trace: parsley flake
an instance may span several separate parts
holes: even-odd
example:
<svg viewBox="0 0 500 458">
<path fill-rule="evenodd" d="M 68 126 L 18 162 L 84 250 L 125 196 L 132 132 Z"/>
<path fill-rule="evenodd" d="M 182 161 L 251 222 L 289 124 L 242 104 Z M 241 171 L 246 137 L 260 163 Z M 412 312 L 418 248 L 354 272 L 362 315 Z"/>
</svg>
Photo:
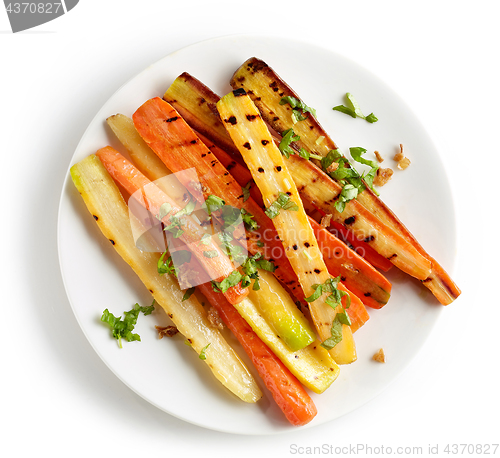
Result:
<svg viewBox="0 0 500 458">
<path fill-rule="evenodd" d="M 298 153 L 291 147 L 291 143 L 299 141 L 301 137 L 294 133 L 293 128 L 291 128 L 284 131 L 282 135 L 282 139 L 278 147 L 282 154 L 288 159 L 292 154 Z M 299 153 L 298 151 L 299 156 L 307 160 L 311 159 L 322 160 L 322 156 L 312 154 L 304 148 L 300 148 Z"/>
<path fill-rule="evenodd" d="M 325 340 L 321 345 L 328 350 L 332 349 L 336 345 L 342 340 L 342 324 L 351 326 L 351 320 L 345 310 L 350 307 L 351 300 L 349 295 L 344 291 L 338 290 L 338 284 L 340 280 L 340 276 L 335 278 L 329 278 L 325 283 L 313 285 L 314 293 L 305 299 L 308 302 L 313 302 L 321 297 L 322 293 L 330 293 L 330 295 L 326 297 L 325 302 L 326 304 L 335 309 L 341 305 L 342 297 L 347 296 L 346 306 L 341 308 L 337 313 L 332 323 L 331 332 L 331 337 Z"/>
<path fill-rule="evenodd" d="M 341 112 L 350 116 L 354 118 L 358 117 L 364 119 L 370 123 L 374 123 L 378 121 L 378 119 L 372 112 L 368 116 L 364 116 L 357 101 L 351 93 L 346 93 L 347 105 L 349 106 L 340 105 L 333 108 L 333 110 Z"/>
<path fill-rule="evenodd" d="M 316 110 L 308 106 L 300 100 L 294 97 L 290 96 L 285 96 L 287 97 L 282 97 L 280 101 L 280 105 L 289 104 L 292 108 L 292 120 L 294 124 L 300 121 L 306 120 L 308 116 L 304 116 L 304 113 L 310 113 L 314 116 L 316 116 Z"/>
<path fill-rule="evenodd" d="M 277 199 L 265 210 L 266 215 L 272 219 L 279 215 L 281 209 L 291 211 L 298 211 L 299 209 L 298 205 L 286 194 L 282 192 L 280 192 Z"/>
<path fill-rule="evenodd" d="M 190 287 L 192 288 L 187 289 L 184 295 L 183 294 L 182 302 L 188 300 L 195 291 L 195 287 Z"/>
<path fill-rule="evenodd" d="M 204 360 L 206 360 L 206 351 L 210 345 L 210 343 L 209 343 L 204 347 L 203 347 L 199 355 L 199 359 Z"/>
<path fill-rule="evenodd" d="M 112 331 L 113 337 L 118 340 L 119 348 L 122 348 L 122 338 L 129 342 L 134 341 L 141 341 L 140 337 L 137 333 L 133 333 L 140 311 L 145 315 L 151 314 L 154 309 L 154 300 L 152 305 L 147 307 L 142 307 L 137 302 L 130 311 L 124 313 L 124 318 L 122 319 L 113 315 L 106 307 L 101 317 L 101 321 L 109 326 Z"/>
</svg>

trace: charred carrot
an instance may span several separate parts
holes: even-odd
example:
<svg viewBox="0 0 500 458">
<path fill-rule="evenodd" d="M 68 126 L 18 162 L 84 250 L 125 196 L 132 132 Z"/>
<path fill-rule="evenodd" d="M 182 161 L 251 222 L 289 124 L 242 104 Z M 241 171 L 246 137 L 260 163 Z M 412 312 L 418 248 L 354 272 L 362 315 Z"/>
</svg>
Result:
<svg viewBox="0 0 500 458">
<path fill-rule="evenodd" d="M 223 149 L 214 144 L 210 139 L 196 131 L 198 136 L 230 173 L 243 188 L 247 189 L 250 195 L 255 202 L 262 207 L 264 207 L 262 196 L 251 175 L 250 170 L 235 160 Z"/>
<path fill-rule="evenodd" d="M 180 113 L 183 118 L 195 131 L 200 133 L 229 153 L 233 158 L 241 161 L 241 155 L 227 134 L 224 127 L 220 122 L 215 106 L 220 97 L 212 91 L 205 85 L 188 73 L 184 72 L 178 77 L 174 81 L 164 94 L 163 98 Z"/>
<path fill-rule="evenodd" d="M 181 210 L 173 200 L 150 181 L 132 164 L 128 161 L 118 152 L 109 146 L 99 150 L 96 154 L 112 177 L 123 186 L 130 195 L 137 196 L 136 191 L 142 190 L 141 198 L 138 202 L 153 214 L 162 216 L 161 221 L 167 226 L 178 224 L 183 232 L 179 237 L 193 253 L 207 271 L 211 278 L 221 281 L 230 275 L 236 269 L 218 245 L 210 239 L 205 245 L 199 243 L 205 233 L 199 224 L 186 215 L 182 217 L 182 223 L 173 216 Z M 248 290 L 237 284 L 229 288 L 224 294 L 231 304 L 239 302 L 248 294 Z M 161 208 L 168 204 L 169 212 L 164 212 Z M 207 251 L 211 253 L 210 257 L 206 256 Z"/>
<path fill-rule="evenodd" d="M 375 261 L 380 261 L 379 265 L 386 266 L 387 260 L 405 272 L 421 280 L 427 279 L 430 272 L 431 262 L 422 255 L 398 233 L 385 225 L 356 201 L 347 203 L 348 210 L 340 214 L 334 205 L 343 188 L 311 162 L 302 159 L 296 155 L 291 155 L 287 161 L 295 183 L 298 187 L 305 204 L 311 204 L 323 211 L 333 215 L 333 220 L 341 224 L 346 220 L 351 221 L 348 216 L 358 218 L 355 224 L 350 223 L 349 228 L 357 239 L 362 240 L 367 253 L 378 252 L 380 256 L 374 256 Z M 201 100 L 209 100 L 213 104 L 219 97 L 200 82 L 188 74 L 182 74 L 165 93 L 166 100 L 174 99 L 177 106 L 181 105 L 189 111 L 188 123 L 197 129 L 201 129 L 214 143 L 225 148 L 230 138 L 224 138 L 223 127 L 219 120 L 214 120 L 212 109 L 208 109 Z M 233 77 L 231 84 L 240 87 L 244 87 L 256 78 L 267 78 L 266 71 L 270 70 L 262 63 L 257 63 L 257 67 L 252 67 L 257 59 L 250 59 Z M 283 132 L 280 115 L 286 119 L 290 117 L 290 106 L 278 104 L 273 117 L 261 101 L 255 100 L 256 96 L 251 90 L 249 94 L 261 110 L 264 118 L 273 124 L 278 132 Z M 293 126 L 297 129 L 311 125 L 317 130 L 321 128 L 313 116 Z M 265 89 L 266 93 L 275 94 L 278 81 Z M 330 196 L 324 206 L 318 206 L 316 202 L 326 195 Z M 324 140 L 332 148 L 336 148 L 327 135 Z M 231 149 L 231 155 L 235 158 L 235 153 Z M 357 209 L 362 213 L 357 215 Z M 380 260 L 385 257 L 386 262 Z M 259 74 L 262 69 L 263 75 Z"/>
<path fill-rule="evenodd" d="M 248 249 L 252 254 L 261 253 L 265 259 L 272 260 L 277 267 L 274 274 L 298 300 L 304 300 L 304 294 L 287 257 L 275 227 L 259 205 L 251 197 L 246 200 L 241 185 L 237 181 L 200 139 L 175 109 L 162 99 L 154 98 L 142 105 L 133 115 L 134 123 L 140 135 L 170 170 L 176 172 L 190 168 L 196 169 L 205 198 L 209 195 L 215 195 L 222 198 L 228 204 L 246 211 L 253 216 L 259 227 L 247 232 Z M 352 315 L 356 322 L 353 329 L 358 329 L 369 318 L 361 301 L 352 300 Z M 188 190 L 191 183 L 184 183 Z"/>
<path fill-rule="evenodd" d="M 324 157 L 332 150 L 338 149 L 336 145 L 311 112 L 302 121 L 296 122 L 297 112 L 287 103 L 282 102 L 290 99 L 306 107 L 290 86 L 283 81 L 277 73 L 263 61 L 254 57 L 249 59 L 236 71 L 231 80 L 232 88 L 244 88 L 250 94 L 264 118 L 277 132 L 282 133 L 291 127 L 300 138 L 296 146 L 305 148 L 310 153 Z M 451 304 L 460 294 L 460 290 L 439 263 L 426 252 L 406 227 L 377 195 L 364 182 L 364 190 L 358 194 L 357 200 L 367 211 L 371 213 L 383 224 L 412 246 L 429 263 L 429 272 L 425 278 L 417 277 L 428 288 L 443 305 Z"/>
<path fill-rule="evenodd" d="M 380 308 L 386 304 L 390 297 L 391 285 L 389 281 L 372 266 L 361 257 L 351 250 L 340 240 L 311 218 L 308 219 L 314 232 L 329 272 L 335 277 L 340 276 L 343 283 L 355 294 L 362 300 L 364 304 L 373 308 Z"/>
<path fill-rule="evenodd" d="M 347 364 L 356 360 L 356 351 L 349 320 L 346 319 L 345 309 L 350 305 L 340 301 L 342 297 L 325 265 L 310 225 L 297 189 L 281 153 L 275 144 L 269 131 L 252 100 L 244 90 L 231 92 L 219 100 L 217 108 L 229 134 L 240 151 L 260 190 L 267 208 L 266 213 L 272 220 L 284 247 L 285 251 L 307 299 L 315 327 L 324 347 L 328 348 L 335 361 L 339 364 Z"/>
<path fill-rule="evenodd" d="M 134 123 L 140 135 L 163 162 L 172 172 L 176 172 L 195 167 L 201 185 L 203 194 L 206 199 L 210 194 L 222 198 L 226 204 L 245 211 L 252 217 L 258 227 L 248 230 L 246 234 L 248 250 L 253 254 L 260 253 L 265 259 L 273 261 L 278 267 L 275 272 L 276 276 L 292 290 L 297 286 L 297 280 L 292 271 L 291 275 L 286 271 L 291 269 L 279 237 L 271 221 L 265 214 L 263 210 L 252 198 L 245 195 L 243 188 L 173 108 L 166 102 L 159 98 L 154 98 L 143 104 L 133 115 Z M 189 182 L 183 182 L 184 186 L 189 189 L 194 185 Z M 236 234 L 238 241 L 246 235 Z"/>
<path fill-rule="evenodd" d="M 355 234 L 338 222 L 332 221 L 331 225 L 345 241 L 351 245 L 356 253 L 362 257 L 373 266 L 385 272 L 389 271 L 393 265 L 389 260 L 378 253 L 367 243 L 355 236 Z"/>
<path fill-rule="evenodd" d="M 317 412 L 316 406 L 301 384 L 284 365 L 278 357 L 268 348 L 236 310 L 223 296 L 217 293 L 206 283 L 198 287 L 200 291 L 217 311 L 219 315 L 238 340 L 256 368 L 260 376 L 276 402 L 290 423 L 296 426 L 305 425 L 313 419 Z"/>
<path fill-rule="evenodd" d="M 71 177 L 89 212 L 87 216 L 95 222 L 106 239 L 110 241 L 113 249 L 135 273 L 144 285 L 145 291 L 149 291 L 157 303 L 172 320 L 178 329 L 191 343 L 191 347 L 199 354 L 210 343 L 209 349 L 206 353 L 204 361 L 217 379 L 227 388 L 245 402 L 256 403 L 262 396 L 259 386 L 241 360 L 219 331 L 211 326 L 204 308 L 194 295 L 184 299 L 184 294 L 175 278 L 169 275 L 159 276 L 157 270 L 159 253 L 142 251 L 137 248 L 130 226 L 129 210 L 118 187 L 101 162 L 94 154 L 71 166 Z"/>
</svg>

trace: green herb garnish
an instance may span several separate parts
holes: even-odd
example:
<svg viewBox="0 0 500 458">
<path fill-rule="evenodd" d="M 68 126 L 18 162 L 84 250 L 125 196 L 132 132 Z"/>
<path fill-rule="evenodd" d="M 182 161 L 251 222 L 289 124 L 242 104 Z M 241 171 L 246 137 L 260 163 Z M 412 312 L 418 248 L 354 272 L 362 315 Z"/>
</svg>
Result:
<svg viewBox="0 0 500 458">
<path fill-rule="evenodd" d="M 218 257 L 218 253 L 217 250 L 210 250 L 208 251 L 203 251 L 203 253 L 204 257 L 209 258 L 213 258 Z"/>
<path fill-rule="evenodd" d="M 351 184 L 347 184 L 343 186 L 342 190 L 337 199 L 335 203 L 335 208 L 340 214 L 344 211 L 346 203 L 351 200 L 356 198 L 358 194 L 358 188 Z"/>
<path fill-rule="evenodd" d="M 331 332 L 331 337 L 322 342 L 321 345 L 324 349 L 330 350 L 335 347 L 338 343 L 342 341 L 342 323 L 338 320 L 337 315 L 332 323 Z"/>
<path fill-rule="evenodd" d="M 206 351 L 210 345 L 210 343 L 209 343 L 204 347 L 203 347 L 199 355 L 199 359 L 204 360 L 206 360 Z"/>
<path fill-rule="evenodd" d="M 295 152 L 290 146 L 291 143 L 300 140 L 300 136 L 294 134 L 293 128 L 291 128 L 285 131 L 284 130 L 283 134 L 282 139 L 279 145 L 279 149 L 284 156 L 288 159 L 291 154 L 295 154 Z"/>
<path fill-rule="evenodd" d="M 191 199 L 186 205 L 186 206 L 177 212 L 174 216 L 176 218 L 186 215 L 186 216 L 191 215 L 195 208 L 196 204 L 195 200 Z"/>
<path fill-rule="evenodd" d="M 298 211 L 299 207 L 286 193 L 280 192 L 278 197 L 265 211 L 266 215 L 272 219 L 279 215 L 281 209 L 291 211 Z"/>
<path fill-rule="evenodd" d="M 187 289 L 183 296 L 182 301 L 184 301 L 188 300 L 195 291 L 195 287 L 190 287 L 192 288 Z"/>
<path fill-rule="evenodd" d="M 377 164 L 362 157 L 366 149 L 359 147 L 350 148 L 351 155 L 355 161 L 372 167 L 368 173 L 361 175 L 352 167 L 347 159 L 337 150 L 331 150 L 321 161 L 321 165 L 324 171 L 331 177 L 339 182 L 343 187 L 342 191 L 339 196 L 335 205 L 337 211 L 342 212 L 347 202 L 355 198 L 366 189 L 363 180 L 373 189 L 373 179 L 375 178 L 378 168 Z M 328 171 L 328 169 L 335 161 L 339 165 L 334 171 Z"/>
<path fill-rule="evenodd" d="M 216 291 L 224 293 L 230 288 L 237 285 L 243 278 L 243 275 L 237 270 L 235 270 L 227 277 L 220 282 L 214 281 L 211 282 L 214 289 Z"/>
<path fill-rule="evenodd" d="M 170 217 L 170 224 L 164 228 L 164 231 L 168 231 L 172 234 L 174 238 L 178 238 L 185 232 L 182 228 L 183 221 L 175 216 Z"/>
<path fill-rule="evenodd" d="M 361 156 L 368 151 L 361 147 L 353 147 L 349 149 L 353 160 L 362 164 L 367 165 L 371 167 L 367 173 L 362 175 L 362 177 L 372 190 L 376 192 L 373 187 L 373 180 L 375 177 L 379 168 L 379 166 L 377 162 L 366 159 Z"/>
<path fill-rule="evenodd" d="M 354 118 L 358 117 L 364 119 L 370 123 L 378 122 L 378 118 L 371 112 L 368 116 L 364 116 L 361 110 L 359 105 L 356 100 L 351 93 L 346 93 L 346 97 L 348 106 L 340 105 L 333 108 L 333 110 L 342 112 Z"/>
<path fill-rule="evenodd" d="M 209 195 L 205 200 L 205 206 L 209 215 L 225 206 L 225 201 L 219 197 L 218 197 L 214 195 Z"/>
<path fill-rule="evenodd" d="M 300 140 L 300 136 L 296 135 L 293 130 L 293 127 L 283 132 L 283 136 L 281 141 L 279 145 L 279 149 L 284 156 L 288 159 L 292 154 L 298 153 L 289 145 L 292 143 Z M 300 148 L 299 152 L 299 156 L 307 160 L 311 158 L 321 160 L 323 156 L 312 154 L 304 148 Z"/>
<path fill-rule="evenodd" d="M 267 270 L 265 271 L 273 272 L 277 269 L 276 265 L 272 262 L 265 259 L 260 259 L 262 254 L 258 253 L 251 257 L 248 257 L 241 265 L 242 269 L 245 274 L 245 276 L 242 281 L 242 287 L 244 288 L 249 286 L 252 278 L 254 281 L 253 290 L 259 290 L 260 288 L 258 269 Z"/>
<path fill-rule="evenodd" d="M 124 318 L 122 319 L 113 315 L 108 309 L 105 309 L 101 317 L 101 321 L 107 324 L 112 331 L 113 337 L 118 340 L 119 348 L 122 348 L 122 338 L 129 342 L 134 341 L 141 341 L 140 337 L 137 333 L 133 333 L 140 311 L 145 315 L 151 314 L 154 309 L 154 300 L 152 305 L 147 307 L 143 307 L 136 303 L 133 309 L 127 312 L 124 312 Z"/>
<path fill-rule="evenodd" d="M 182 264 L 190 262 L 191 258 L 191 252 L 187 250 L 180 250 L 173 252 L 164 262 L 164 259 L 168 251 L 167 249 L 160 257 L 157 264 L 157 270 L 160 275 L 167 274 L 171 274 L 177 277 L 178 270 Z"/>
<path fill-rule="evenodd" d="M 204 234 L 201 239 L 201 243 L 205 245 L 209 245 L 211 242 L 211 235 L 207 234 Z"/>
<path fill-rule="evenodd" d="M 329 278 L 325 283 L 313 285 L 314 293 L 305 299 L 308 302 L 312 302 L 318 299 L 324 293 L 330 293 L 330 295 L 325 298 L 325 303 L 335 309 L 341 305 L 342 297 L 347 296 L 347 303 L 345 308 L 341 307 L 341 310 L 336 315 L 332 323 L 331 332 L 331 337 L 325 340 L 321 345 L 328 350 L 332 349 L 337 344 L 342 340 L 342 324 L 351 326 L 351 322 L 346 310 L 350 306 L 351 300 L 349 295 L 345 292 L 338 289 L 338 284 L 340 280 L 340 276 L 335 278 Z"/>
<path fill-rule="evenodd" d="M 171 205 L 168 203 L 163 203 L 160 207 L 159 212 L 157 216 L 157 219 L 161 221 L 171 210 Z"/>
<path fill-rule="evenodd" d="M 257 222 L 253 219 L 255 217 L 250 213 L 245 210 L 246 209 L 241 209 L 241 217 L 243 222 L 245 226 L 248 230 L 255 230 L 259 228 L 259 226 Z"/>
<path fill-rule="evenodd" d="M 252 180 L 248 182 L 245 187 L 242 187 L 243 197 L 243 202 L 246 202 L 250 197 L 250 188 L 252 184 Z"/>
<path fill-rule="evenodd" d="M 292 107 L 292 120 L 294 123 L 305 120 L 308 116 L 303 115 L 308 112 L 316 116 L 316 110 L 310 107 L 309 107 L 300 100 L 291 96 L 287 96 L 280 99 L 280 105 L 283 105 L 287 103 Z"/>
</svg>

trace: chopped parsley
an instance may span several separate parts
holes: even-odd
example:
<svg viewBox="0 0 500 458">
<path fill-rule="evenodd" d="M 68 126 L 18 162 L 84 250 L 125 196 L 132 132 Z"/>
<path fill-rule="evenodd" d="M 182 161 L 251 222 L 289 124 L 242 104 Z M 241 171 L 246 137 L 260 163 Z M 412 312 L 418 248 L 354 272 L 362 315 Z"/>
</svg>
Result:
<svg viewBox="0 0 500 458">
<path fill-rule="evenodd" d="M 373 180 L 377 173 L 379 167 L 377 163 L 361 157 L 367 150 L 360 147 L 354 147 L 349 150 L 354 161 L 365 165 L 369 165 L 371 168 L 368 172 L 361 175 L 352 167 L 347 159 L 337 150 L 331 150 L 321 161 L 321 165 L 324 171 L 331 177 L 339 182 L 343 187 L 342 191 L 339 196 L 335 204 L 335 208 L 341 213 L 344 209 L 346 203 L 355 198 L 366 189 L 365 183 L 376 192 L 373 187 Z M 338 167 L 332 171 L 327 170 L 334 162 L 338 163 Z"/>
<path fill-rule="evenodd" d="M 195 208 L 196 204 L 195 200 L 191 199 L 186 205 L 183 209 L 179 210 L 173 217 L 178 218 L 185 215 L 187 216 L 191 215 Z"/>
<path fill-rule="evenodd" d="M 351 156 L 355 161 L 360 163 L 371 167 L 369 171 L 365 174 L 363 174 L 361 178 L 368 184 L 371 189 L 375 191 L 373 187 L 373 180 L 375 177 L 379 168 L 379 166 L 377 162 L 366 159 L 361 156 L 368 151 L 361 147 L 353 147 L 349 149 Z"/>
<path fill-rule="evenodd" d="M 292 154 L 297 154 L 296 150 L 291 147 L 291 143 L 296 142 L 300 140 L 300 136 L 296 135 L 293 130 L 293 127 L 284 131 L 282 135 L 282 139 L 279 145 L 279 149 L 284 156 L 288 159 Z M 298 151 L 299 156 L 307 160 L 311 158 L 321 160 L 323 156 L 312 154 L 304 148 L 300 148 L 299 153 Z"/>
<path fill-rule="evenodd" d="M 291 211 L 298 211 L 299 207 L 286 193 L 280 192 L 278 197 L 265 211 L 266 215 L 272 219 L 279 215 L 281 209 Z"/>
<path fill-rule="evenodd" d="M 347 105 L 349 106 L 340 105 L 333 108 L 333 110 L 341 112 L 349 115 L 354 118 L 358 117 L 364 119 L 370 123 L 374 123 L 378 121 L 378 119 L 372 112 L 368 116 L 364 116 L 362 112 L 358 103 L 351 93 L 346 93 Z"/>
<path fill-rule="evenodd" d="M 314 108 L 309 107 L 300 100 L 294 97 L 290 96 L 285 96 L 287 97 L 282 97 L 280 101 L 280 105 L 289 104 L 292 108 L 292 120 L 295 125 L 298 121 L 302 121 L 308 118 L 308 116 L 304 116 L 304 113 L 310 113 L 314 116 L 316 116 L 316 112 Z"/>
<path fill-rule="evenodd" d="M 164 259 L 168 251 L 167 249 L 160 257 L 157 263 L 157 270 L 160 275 L 167 274 L 171 274 L 177 277 L 178 270 L 182 264 L 190 262 L 191 258 L 191 252 L 187 250 L 180 250 L 173 252 L 165 261 Z"/>
<path fill-rule="evenodd" d="M 342 324 L 351 325 L 350 319 L 346 311 L 346 309 L 350 307 L 351 300 L 349 295 L 345 292 L 338 289 L 338 284 L 340 280 L 340 276 L 335 278 L 329 278 L 325 283 L 313 285 L 314 293 L 305 299 L 308 302 L 313 302 L 321 297 L 322 293 L 332 293 L 325 298 L 325 303 L 335 309 L 336 308 L 341 305 L 341 300 L 343 296 L 347 296 L 347 304 L 345 308 L 341 306 L 341 310 L 336 315 L 332 323 L 331 332 L 331 337 L 325 340 L 321 345 L 328 350 L 332 349 L 336 345 L 342 340 Z"/>
<path fill-rule="evenodd" d="M 214 195 L 209 195 L 205 200 L 205 206 L 209 215 L 209 216 L 214 212 L 224 207 L 225 205 L 225 201 L 219 197 L 218 197 Z"/>
<path fill-rule="evenodd" d="M 243 262 L 241 266 L 243 271 L 245 275 L 242 280 L 242 287 L 247 287 L 251 284 L 251 279 L 255 279 L 254 280 L 253 290 L 259 290 L 260 288 L 258 269 L 267 270 L 265 271 L 273 272 L 277 269 L 276 265 L 271 261 L 264 259 L 260 259 L 262 254 L 258 253 L 255 256 L 249 257 Z"/>
<path fill-rule="evenodd" d="M 209 343 L 204 347 L 203 347 L 199 355 L 199 359 L 204 360 L 206 360 L 206 351 L 210 345 L 210 343 Z"/>
<path fill-rule="evenodd" d="M 250 197 L 250 189 L 252 182 L 252 180 L 250 180 L 246 185 L 245 187 L 242 187 L 243 198 L 243 202 L 246 202 Z"/>
<path fill-rule="evenodd" d="M 151 314 L 154 309 L 154 300 L 152 305 L 147 307 L 143 307 L 136 303 L 131 311 L 124 312 L 124 318 L 122 319 L 113 315 L 106 307 L 101 317 L 101 321 L 109 326 L 112 331 L 113 337 L 118 340 L 119 347 L 122 348 L 122 338 L 129 342 L 134 341 L 141 341 L 140 337 L 137 333 L 133 333 L 140 311 L 145 315 Z"/>
<path fill-rule="evenodd" d="M 188 300 L 195 291 L 195 287 L 190 287 L 192 288 L 187 289 L 184 295 L 183 294 L 182 302 Z"/>
<path fill-rule="evenodd" d="M 171 233 L 174 237 L 174 238 L 178 238 L 185 232 L 182 228 L 182 223 L 181 219 L 173 215 L 170 219 L 170 224 L 164 228 L 164 231 L 167 231 Z"/>
<path fill-rule="evenodd" d="M 170 213 L 171 209 L 171 205 L 168 203 L 163 203 L 160 207 L 158 215 L 157 214 L 157 219 L 161 221 L 164 217 Z"/>
<path fill-rule="evenodd" d="M 214 290 L 218 292 L 222 292 L 223 293 L 227 292 L 229 288 L 235 286 L 243 279 L 243 275 L 237 270 L 235 270 L 227 277 L 220 282 L 214 280 L 211 282 Z"/>
<path fill-rule="evenodd" d="M 205 245 L 209 245 L 211 242 L 211 238 L 210 234 L 207 233 L 203 235 L 201 239 L 201 243 Z"/>
<path fill-rule="evenodd" d="M 218 253 L 217 250 L 211 250 L 207 251 L 203 251 L 203 256 L 207 258 L 213 258 L 218 257 Z"/>
<path fill-rule="evenodd" d="M 358 196 L 358 188 L 351 184 L 345 184 L 335 203 L 335 207 L 338 212 L 341 213 L 344 211 L 346 203 L 354 199 Z"/>
</svg>

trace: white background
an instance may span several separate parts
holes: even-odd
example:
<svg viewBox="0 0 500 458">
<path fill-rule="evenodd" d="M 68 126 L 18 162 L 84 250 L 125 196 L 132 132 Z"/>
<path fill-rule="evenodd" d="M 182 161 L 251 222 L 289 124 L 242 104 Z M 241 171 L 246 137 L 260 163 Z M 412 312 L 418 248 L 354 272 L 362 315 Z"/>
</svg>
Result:
<svg viewBox="0 0 500 458">
<path fill-rule="evenodd" d="M 12 35 L 5 10 L 0 11 L 1 82 L 0 87 L 2 238 L 1 412 L 5 421 L 0 434 L 0 455 L 17 458 L 48 452 L 52 457 L 173 456 L 181 452 L 185 456 L 289 456 L 292 444 L 307 446 L 364 444 L 387 447 L 435 445 L 500 442 L 498 413 L 500 406 L 498 365 L 500 308 L 497 228 L 499 204 L 495 193 L 498 180 L 499 68 L 498 1 L 474 1 L 465 6 L 455 1 L 363 1 L 339 2 L 254 0 L 250 2 L 192 0 L 188 2 L 153 0 L 82 0 L 74 10 L 59 19 L 27 32 Z M 422 351 L 403 374 L 375 400 L 339 420 L 307 430 L 279 436 L 255 437 L 227 435 L 191 426 L 156 409 L 123 385 L 96 356 L 75 320 L 63 288 L 57 259 L 56 232 L 58 202 L 65 174 L 78 141 L 97 110 L 122 84 L 153 62 L 178 49 L 204 39 L 236 33 L 253 33 L 295 38 L 321 45 L 356 61 L 390 84 L 417 114 L 438 145 L 455 198 L 458 233 L 458 254 L 453 276 L 464 292 L 460 299 L 446 309 Z"/>
</svg>

